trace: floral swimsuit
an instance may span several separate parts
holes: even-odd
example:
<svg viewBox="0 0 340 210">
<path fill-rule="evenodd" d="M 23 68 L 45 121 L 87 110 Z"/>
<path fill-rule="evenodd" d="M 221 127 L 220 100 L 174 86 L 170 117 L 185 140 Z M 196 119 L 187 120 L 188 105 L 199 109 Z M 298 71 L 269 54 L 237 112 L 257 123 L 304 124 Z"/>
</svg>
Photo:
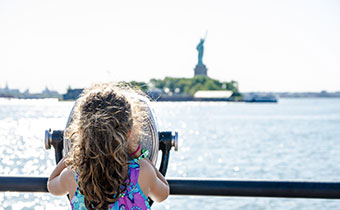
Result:
<svg viewBox="0 0 340 210">
<path fill-rule="evenodd" d="M 109 210 L 150 210 L 151 208 L 148 202 L 147 198 L 142 191 L 139 185 L 138 180 L 140 166 L 138 161 L 139 160 L 135 159 L 129 162 L 129 172 L 130 182 L 126 189 L 123 193 L 119 195 L 119 199 L 114 203 L 109 206 Z M 84 201 L 84 197 L 79 191 L 79 185 L 71 201 L 71 205 L 73 210 L 86 210 Z M 79 174 L 75 173 L 75 178 L 78 185 L 78 175 Z"/>
</svg>

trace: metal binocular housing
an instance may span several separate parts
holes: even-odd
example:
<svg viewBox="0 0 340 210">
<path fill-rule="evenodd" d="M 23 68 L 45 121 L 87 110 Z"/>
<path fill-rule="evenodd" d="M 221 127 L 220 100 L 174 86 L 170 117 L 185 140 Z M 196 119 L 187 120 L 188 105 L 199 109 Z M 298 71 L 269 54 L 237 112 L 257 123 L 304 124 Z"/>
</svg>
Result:
<svg viewBox="0 0 340 210">
<path fill-rule="evenodd" d="M 162 152 L 162 157 L 160 166 L 159 170 L 164 176 L 166 173 L 169 161 L 170 151 L 173 146 L 175 151 L 178 151 L 178 133 L 170 131 L 158 131 L 158 128 L 155 115 L 150 105 L 150 101 L 145 97 L 140 96 L 136 96 L 139 101 L 145 105 L 141 107 L 147 112 L 146 122 L 143 126 L 143 131 L 141 136 L 139 140 L 142 149 L 147 149 L 149 152 L 148 158 L 155 164 L 156 164 L 158 157 L 158 153 L 160 149 Z M 55 158 L 57 163 L 67 154 L 71 147 L 71 143 L 69 139 L 64 138 L 68 127 L 73 120 L 73 110 L 77 103 L 77 100 L 69 116 L 66 126 L 66 130 L 52 130 L 50 129 L 45 131 L 45 137 L 44 139 L 45 149 L 50 149 L 52 145 L 55 150 Z"/>
</svg>

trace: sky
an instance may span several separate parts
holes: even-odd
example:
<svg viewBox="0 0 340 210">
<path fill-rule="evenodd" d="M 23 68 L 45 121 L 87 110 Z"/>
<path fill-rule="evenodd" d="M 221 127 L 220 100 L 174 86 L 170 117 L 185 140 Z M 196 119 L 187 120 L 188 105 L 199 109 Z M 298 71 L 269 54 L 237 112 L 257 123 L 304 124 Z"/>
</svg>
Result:
<svg viewBox="0 0 340 210">
<path fill-rule="evenodd" d="M 293 92 L 314 91 L 340 91 L 340 1 L 290 0 L 275 1 L 271 0 L 241 0 L 235 1 L 219 0 L 173 0 L 169 1 L 157 0 L 127 0 L 123 1 L 101 0 L 97 1 L 77 0 L 0 0 L 0 88 L 5 87 L 6 83 L 12 88 L 37 92 L 47 88 L 65 93 L 67 87 L 78 88 L 86 87 L 95 82 L 122 81 L 148 81 L 152 78 L 162 79 L 167 76 L 192 78 L 198 55 L 196 46 L 207 31 L 203 61 L 208 69 L 208 76 L 221 81 L 237 80 L 241 92 L 256 91 L 289 91 Z"/>
</svg>

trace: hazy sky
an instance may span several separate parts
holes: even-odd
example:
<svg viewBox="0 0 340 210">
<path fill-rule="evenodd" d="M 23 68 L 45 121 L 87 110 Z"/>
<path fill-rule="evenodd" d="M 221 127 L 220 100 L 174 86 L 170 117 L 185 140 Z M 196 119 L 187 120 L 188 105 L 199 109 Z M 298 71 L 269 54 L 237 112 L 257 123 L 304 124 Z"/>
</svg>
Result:
<svg viewBox="0 0 340 210">
<path fill-rule="evenodd" d="M 64 93 L 69 84 L 74 88 L 87 86 L 93 82 L 130 80 L 147 81 L 151 78 L 178 77 L 192 77 L 197 60 L 196 45 L 208 29 L 203 61 L 208 67 L 208 76 L 223 81 L 237 80 L 241 91 L 340 91 L 340 1 L 303 1 L 291 0 L 274 1 L 252 0 L 218 1 L 178 0 L 164 1 L 158 0 L 150 1 L 140 0 L 108 1 L 60 0 L 56 1 L 46 0 L 37 1 L 21 0 L 0 0 L 0 87 L 3 88 L 7 81 L 10 88 L 18 88 L 22 91 L 29 87 L 34 93 L 47 87 Z"/>
</svg>

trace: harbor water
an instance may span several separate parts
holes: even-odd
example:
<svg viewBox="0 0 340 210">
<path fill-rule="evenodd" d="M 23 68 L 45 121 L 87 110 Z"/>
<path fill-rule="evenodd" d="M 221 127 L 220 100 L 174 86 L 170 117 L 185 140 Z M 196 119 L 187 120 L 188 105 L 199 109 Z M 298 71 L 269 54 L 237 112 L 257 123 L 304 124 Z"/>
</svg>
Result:
<svg viewBox="0 0 340 210">
<path fill-rule="evenodd" d="M 172 151 L 167 176 L 169 178 L 179 177 L 214 178 L 239 179 L 244 180 L 250 179 L 336 181 L 340 181 L 340 98 L 307 98 L 305 99 L 280 99 L 279 103 L 243 103 L 221 102 L 160 102 L 152 104 L 155 112 L 160 130 L 165 131 L 173 130 L 179 132 L 179 152 Z M 64 129 L 73 102 L 60 102 L 52 99 L 34 100 L 0 99 L 0 175 L 13 176 L 49 176 L 55 165 L 54 150 L 45 150 L 43 141 L 45 129 L 52 128 L 57 130 Z M 301 210 L 340 209 L 340 200 L 233 197 L 175 196 L 171 196 L 161 204 L 154 204 L 152 209 L 174 209 L 178 210 L 195 209 L 230 209 L 245 210 L 270 209 Z M 0 209 L 70 209 L 67 197 L 57 197 L 44 193 L 26 193 L 6 192 L 0 194 Z"/>
</svg>

